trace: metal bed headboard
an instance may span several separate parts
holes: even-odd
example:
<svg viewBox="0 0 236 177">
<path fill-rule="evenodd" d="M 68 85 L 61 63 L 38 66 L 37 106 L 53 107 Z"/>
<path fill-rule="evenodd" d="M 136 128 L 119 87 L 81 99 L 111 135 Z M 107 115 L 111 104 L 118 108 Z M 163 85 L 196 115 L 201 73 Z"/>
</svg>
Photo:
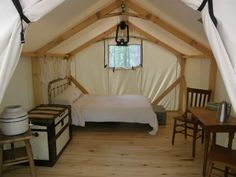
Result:
<svg viewBox="0 0 236 177">
<path fill-rule="evenodd" d="M 51 104 L 53 99 L 54 98 L 65 90 L 71 83 L 68 77 L 67 77 L 63 79 L 61 78 L 53 80 L 48 83 L 48 98 L 49 104 Z"/>
</svg>

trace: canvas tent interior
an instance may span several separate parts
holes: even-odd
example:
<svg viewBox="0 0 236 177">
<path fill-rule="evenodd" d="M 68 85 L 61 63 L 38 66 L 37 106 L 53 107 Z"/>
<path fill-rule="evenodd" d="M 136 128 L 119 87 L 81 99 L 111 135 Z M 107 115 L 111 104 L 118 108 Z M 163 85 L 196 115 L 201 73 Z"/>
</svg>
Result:
<svg viewBox="0 0 236 177">
<path fill-rule="evenodd" d="M 79 0 L 71 0 L 65 1 L 38 21 L 29 25 L 26 36 L 26 42 L 23 48 L 20 59 L 13 76 L 7 88 L 1 104 L 1 111 L 6 105 L 19 104 L 23 105 L 25 109 L 29 110 L 36 104 L 47 102 L 45 91 L 45 87 L 50 80 L 70 74 L 84 86 L 90 93 L 110 95 L 115 94 L 143 94 L 156 104 L 162 104 L 169 110 L 183 110 L 183 91 L 186 86 L 212 89 L 214 94 L 214 101 L 229 100 L 227 93 L 212 54 L 204 31 L 203 24 L 199 21 L 201 14 L 186 6 L 183 2 L 176 0 L 135 0 L 129 0 L 125 1 L 126 7 L 126 15 L 131 31 L 131 36 L 136 37 L 130 41 L 141 40 L 143 44 L 143 67 L 132 70 L 115 70 L 115 73 L 110 69 L 104 68 L 104 58 L 106 57 L 105 46 L 109 41 L 108 39 L 115 34 L 116 25 L 120 22 L 121 17 L 120 12 L 120 0 L 89 0 L 85 1 Z M 55 68 L 55 66 L 64 66 L 59 68 Z M 65 58 L 69 58 L 69 60 L 62 60 Z"/>
</svg>

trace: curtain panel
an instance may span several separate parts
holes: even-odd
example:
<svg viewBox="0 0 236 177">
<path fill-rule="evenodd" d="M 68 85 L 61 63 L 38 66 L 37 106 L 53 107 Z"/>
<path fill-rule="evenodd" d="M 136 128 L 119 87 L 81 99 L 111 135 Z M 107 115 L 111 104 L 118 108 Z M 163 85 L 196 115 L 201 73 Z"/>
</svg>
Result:
<svg viewBox="0 0 236 177">
<path fill-rule="evenodd" d="M 41 81 L 41 87 L 43 104 L 48 104 L 48 83 L 53 80 L 60 78 L 65 78 L 65 77 L 70 75 L 70 60 L 66 60 L 62 58 L 50 57 L 48 58 L 42 57 L 39 58 L 40 64 L 40 68 L 41 78 L 40 83 Z"/>
<path fill-rule="evenodd" d="M 236 96 L 235 92 L 236 88 L 236 34 L 235 30 L 236 26 L 236 19 L 235 21 L 236 13 L 235 9 L 236 5 L 236 0 L 212 0 L 213 5 L 213 9 L 214 15 L 217 21 L 217 26 L 215 26 L 209 13 L 209 3 L 206 3 L 205 7 L 202 9 L 201 13 L 204 27 L 210 46 L 212 50 L 218 66 L 219 70 L 221 74 L 229 97 L 233 107 L 234 111 L 236 111 Z M 197 10 L 201 4 L 202 4 L 203 0 L 181 0 L 186 4 L 195 10 Z"/>
<path fill-rule="evenodd" d="M 22 48 L 21 37 L 20 35 L 21 31 L 21 22 L 20 17 L 12 1 L 10 0 L 0 0 L 0 27 L 1 25 L 0 32 L 0 104 L 2 101 L 2 99 L 8 84 L 13 74 L 19 59 Z M 20 0 L 24 15 L 32 22 L 39 20 L 43 16 L 52 10 L 65 0 Z M 23 28 L 25 29 L 27 28 L 27 24 L 23 21 Z"/>
</svg>

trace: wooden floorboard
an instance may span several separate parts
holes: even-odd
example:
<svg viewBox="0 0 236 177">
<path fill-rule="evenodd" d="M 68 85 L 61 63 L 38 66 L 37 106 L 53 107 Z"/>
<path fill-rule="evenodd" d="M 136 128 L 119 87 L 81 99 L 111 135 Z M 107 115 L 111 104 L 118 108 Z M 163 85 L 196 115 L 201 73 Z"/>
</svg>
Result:
<svg viewBox="0 0 236 177">
<path fill-rule="evenodd" d="M 72 140 L 62 155 L 57 162 L 54 167 L 36 167 L 38 177 L 123 177 L 201 177 L 203 157 L 203 146 L 200 141 L 197 144 L 196 157 L 194 160 L 191 156 L 191 138 L 185 140 L 182 135 L 176 135 L 176 144 L 172 147 L 171 141 L 173 121 L 172 119 L 175 113 L 168 113 L 167 126 L 159 126 L 159 130 L 156 135 L 149 135 L 148 132 L 150 128 L 148 125 L 116 123 L 103 123 L 89 124 L 84 128 L 80 128 L 74 127 Z M 26 177 L 30 176 L 29 170 L 28 166 L 18 166 L 4 170 L 2 177 Z M 219 176 L 224 174 L 214 176 Z"/>
</svg>

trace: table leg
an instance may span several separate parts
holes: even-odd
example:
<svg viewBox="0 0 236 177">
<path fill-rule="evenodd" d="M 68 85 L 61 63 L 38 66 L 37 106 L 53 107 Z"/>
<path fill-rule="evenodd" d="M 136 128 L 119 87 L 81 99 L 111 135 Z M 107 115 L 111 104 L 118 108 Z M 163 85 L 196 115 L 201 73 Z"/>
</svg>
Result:
<svg viewBox="0 0 236 177">
<path fill-rule="evenodd" d="M 31 145 L 29 141 L 30 140 L 26 140 L 25 142 L 26 148 L 27 153 L 30 167 L 32 177 L 36 177 L 35 167 L 34 163 L 32 150 Z"/>
<path fill-rule="evenodd" d="M 203 177 L 207 176 L 206 175 L 207 161 L 208 150 L 209 148 L 210 135 L 210 131 L 207 129 L 205 129 L 205 142 L 204 153 L 203 168 L 203 173 L 202 171 Z"/>
<path fill-rule="evenodd" d="M 2 172 L 3 168 L 2 170 L 3 160 L 3 144 L 0 144 L 0 176 L 2 176 Z"/>
<path fill-rule="evenodd" d="M 198 122 L 195 118 L 194 120 L 194 124 L 193 137 L 192 151 L 192 155 L 193 159 L 195 156 L 196 146 L 197 134 L 198 130 L 197 132 L 198 124 Z"/>
</svg>

